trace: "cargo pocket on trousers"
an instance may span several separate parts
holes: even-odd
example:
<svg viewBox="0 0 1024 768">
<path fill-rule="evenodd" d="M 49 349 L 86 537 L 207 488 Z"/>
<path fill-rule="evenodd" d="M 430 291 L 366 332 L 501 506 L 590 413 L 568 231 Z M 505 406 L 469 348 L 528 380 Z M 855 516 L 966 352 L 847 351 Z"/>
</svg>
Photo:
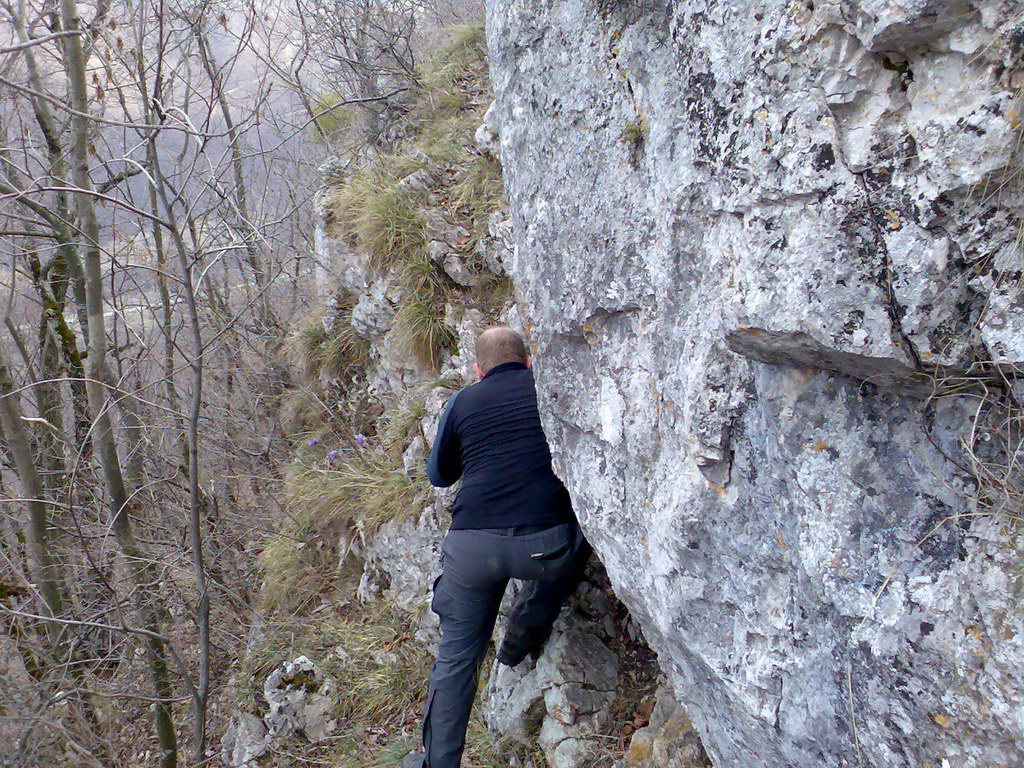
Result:
<svg viewBox="0 0 1024 768">
<path fill-rule="evenodd" d="M 548 541 L 544 547 L 538 541 L 536 550 L 530 553 L 529 558 L 532 566 L 539 567 L 539 573 L 535 578 L 541 581 L 556 581 L 560 579 L 573 555 L 573 540 L 560 536 L 556 537 L 552 536 L 552 540 Z"/>
<path fill-rule="evenodd" d="M 438 588 L 444 574 L 444 563 L 446 555 L 445 548 L 447 541 L 447 535 L 442 543 L 439 561 L 439 565 L 441 569 L 441 573 L 434 579 L 431 589 L 431 610 L 436 614 L 440 616 L 438 608 Z"/>
<path fill-rule="evenodd" d="M 443 602 L 442 592 L 438 589 L 443 577 L 443 572 L 433 581 L 432 589 L 431 610 L 440 617 L 442 614 L 443 606 Z"/>
</svg>

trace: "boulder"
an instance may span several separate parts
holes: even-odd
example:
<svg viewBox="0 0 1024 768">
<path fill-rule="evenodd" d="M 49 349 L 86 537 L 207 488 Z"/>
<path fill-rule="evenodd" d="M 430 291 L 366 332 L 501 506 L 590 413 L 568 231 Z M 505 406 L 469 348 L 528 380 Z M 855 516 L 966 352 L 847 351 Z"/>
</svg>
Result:
<svg viewBox="0 0 1024 768">
<path fill-rule="evenodd" d="M 331 696 L 334 689 L 334 681 L 321 673 L 318 667 L 307 656 L 301 656 L 284 663 L 271 672 L 264 682 L 263 693 L 269 709 L 262 718 L 249 712 L 235 712 L 222 738 L 221 751 L 224 762 L 236 768 L 249 764 L 263 755 L 276 743 L 299 734 L 311 743 L 317 743 L 329 737 L 338 728 Z"/>
<path fill-rule="evenodd" d="M 264 719 L 270 738 L 285 738 L 300 731 L 311 743 L 322 741 L 336 729 L 337 723 L 333 716 L 333 705 L 330 698 L 334 685 L 332 680 L 322 674 L 317 666 L 308 657 L 300 656 L 294 660 L 283 664 L 269 674 L 264 684 L 264 696 L 270 708 Z"/>
<path fill-rule="evenodd" d="M 236 768 L 249 764 L 264 754 L 269 746 L 270 737 L 266 726 L 261 718 L 253 714 L 244 712 L 234 714 L 222 738 L 222 758 L 225 763 Z"/>
<path fill-rule="evenodd" d="M 420 203 L 429 203 L 433 200 L 432 190 L 436 183 L 434 176 L 427 169 L 421 169 L 401 179 L 398 183 L 399 190 L 413 200 Z"/>
<path fill-rule="evenodd" d="M 481 124 L 477 129 L 474 135 L 474 139 L 475 143 L 480 150 L 485 153 L 492 156 L 497 156 L 499 147 L 499 138 L 494 105 L 492 104 L 485 113 Z"/>
<path fill-rule="evenodd" d="M 615 701 L 618 682 L 618 661 L 616 655 L 595 632 L 592 624 L 568 612 L 559 621 L 541 656 L 536 663 L 528 659 L 514 669 L 495 663 L 488 682 L 484 718 L 491 729 L 527 743 L 538 742 L 551 765 L 557 768 L 581 768 L 605 747 L 600 733 L 609 722 Z"/>
</svg>

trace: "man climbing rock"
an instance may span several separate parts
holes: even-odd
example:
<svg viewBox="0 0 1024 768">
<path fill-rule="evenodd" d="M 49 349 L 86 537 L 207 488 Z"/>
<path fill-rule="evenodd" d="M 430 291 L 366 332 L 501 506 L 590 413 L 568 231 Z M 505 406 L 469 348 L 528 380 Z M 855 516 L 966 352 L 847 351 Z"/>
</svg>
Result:
<svg viewBox="0 0 1024 768">
<path fill-rule="evenodd" d="M 577 525 L 567 490 L 552 470 L 550 453 L 540 421 L 532 372 L 523 339 L 508 327 L 487 329 L 477 340 L 475 370 L 478 382 L 457 392 L 448 403 L 441 418 L 428 466 L 428 477 L 433 485 L 446 488 L 463 478 L 456 498 L 451 526 L 442 546 L 442 575 L 435 584 L 432 609 L 439 616 L 442 637 L 431 673 L 422 731 L 424 752 L 406 756 L 401 768 L 459 768 L 479 671 L 509 578 L 529 580 L 517 598 L 498 655 L 499 662 L 515 667 L 528 655 L 540 653 L 562 605 L 579 584 L 590 549 Z"/>
</svg>

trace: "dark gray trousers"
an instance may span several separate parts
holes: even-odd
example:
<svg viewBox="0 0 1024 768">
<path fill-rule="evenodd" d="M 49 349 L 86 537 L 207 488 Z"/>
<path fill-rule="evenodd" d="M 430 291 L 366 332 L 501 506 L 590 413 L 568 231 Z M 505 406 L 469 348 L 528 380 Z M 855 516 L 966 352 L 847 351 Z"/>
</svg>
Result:
<svg viewBox="0 0 1024 768">
<path fill-rule="evenodd" d="M 570 523 L 523 535 L 514 535 L 513 529 L 449 530 L 442 547 L 442 575 L 435 584 L 431 609 L 439 616 L 442 637 L 432 669 L 422 731 L 425 756 L 424 768 L 459 768 L 467 726 L 477 686 L 478 675 L 509 578 L 532 580 L 524 600 L 518 600 L 509 624 L 543 636 L 557 618 L 561 606 L 579 584 L 590 549 L 576 523 Z"/>
</svg>

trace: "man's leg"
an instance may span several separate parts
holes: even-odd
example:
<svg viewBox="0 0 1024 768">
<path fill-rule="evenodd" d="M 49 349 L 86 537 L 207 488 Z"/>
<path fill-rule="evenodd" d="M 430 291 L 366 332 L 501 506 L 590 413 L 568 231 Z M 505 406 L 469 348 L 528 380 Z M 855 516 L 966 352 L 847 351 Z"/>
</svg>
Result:
<svg viewBox="0 0 1024 768">
<path fill-rule="evenodd" d="M 580 538 L 580 544 L 554 581 L 529 580 L 525 582 L 512 608 L 507 629 L 497 656 L 498 662 L 514 667 L 523 661 L 529 654 L 539 652 L 545 644 L 563 605 L 576 590 L 583 578 L 586 564 L 593 549 L 582 537 L 582 533 L 577 531 Z"/>
<path fill-rule="evenodd" d="M 435 589 L 432 608 L 440 618 L 442 639 L 431 671 L 427 707 L 424 715 L 423 734 L 425 757 L 424 768 L 459 768 L 467 725 L 475 694 L 479 669 L 486 651 L 507 581 L 499 564 L 499 558 L 486 551 L 486 544 L 469 532 L 451 531 L 447 542 L 442 575 Z"/>
</svg>

